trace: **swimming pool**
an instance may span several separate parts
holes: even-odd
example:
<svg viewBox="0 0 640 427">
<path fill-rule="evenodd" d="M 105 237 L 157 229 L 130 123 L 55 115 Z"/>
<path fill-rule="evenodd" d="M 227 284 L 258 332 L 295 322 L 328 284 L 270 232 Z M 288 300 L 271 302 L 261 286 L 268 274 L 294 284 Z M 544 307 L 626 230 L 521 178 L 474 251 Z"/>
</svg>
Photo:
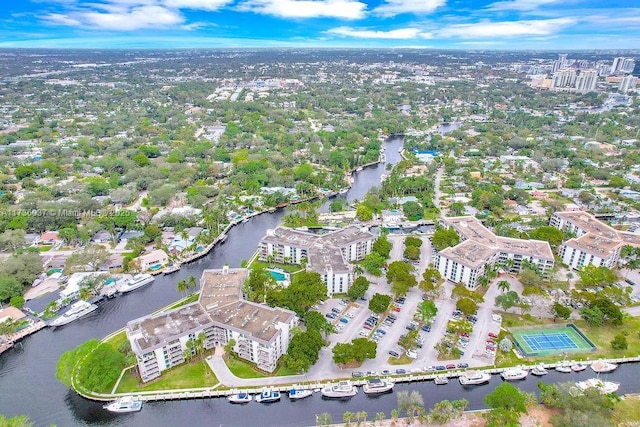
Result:
<svg viewBox="0 0 640 427">
<path fill-rule="evenodd" d="M 279 282 L 288 281 L 289 279 L 290 274 L 280 271 L 276 270 L 268 269 L 269 272 L 275 280 Z"/>
<path fill-rule="evenodd" d="M 162 268 L 163 264 L 159 263 L 157 264 L 155 264 L 149 267 L 150 270 L 155 271 L 161 268 Z"/>
</svg>

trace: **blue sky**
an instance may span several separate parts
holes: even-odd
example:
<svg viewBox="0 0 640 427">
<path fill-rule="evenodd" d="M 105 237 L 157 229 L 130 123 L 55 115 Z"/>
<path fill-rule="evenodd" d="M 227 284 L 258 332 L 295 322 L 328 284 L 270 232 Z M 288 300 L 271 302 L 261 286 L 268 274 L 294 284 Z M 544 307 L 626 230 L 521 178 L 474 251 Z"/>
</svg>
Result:
<svg viewBox="0 0 640 427">
<path fill-rule="evenodd" d="M 636 0 L 603 1 L 583 0 L 257 0 L 2 0 L 0 6 L 0 47 L 57 48 L 206 48 L 229 47 L 409 47 L 475 49 L 627 49 L 640 48 L 640 2 Z"/>
</svg>

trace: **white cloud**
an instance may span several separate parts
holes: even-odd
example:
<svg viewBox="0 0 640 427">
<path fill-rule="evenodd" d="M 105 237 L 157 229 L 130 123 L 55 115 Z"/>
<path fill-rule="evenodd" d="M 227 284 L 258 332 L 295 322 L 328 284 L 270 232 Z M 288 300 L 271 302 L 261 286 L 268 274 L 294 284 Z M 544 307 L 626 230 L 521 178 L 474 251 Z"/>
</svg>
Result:
<svg viewBox="0 0 640 427">
<path fill-rule="evenodd" d="M 159 6 L 147 5 L 129 7 L 122 5 L 117 6 L 112 4 L 108 7 L 106 11 L 84 10 L 76 10 L 66 15 L 58 14 L 50 14 L 44 17 L 45 21 L 52 23 L 70 26 L 74 26 L 105 30 L 130 31 L 142 29 L 148 29 L 172 27 L 183 23 L 185 19 L 178 11 Z"/>
<path fill-rule="evenodd" d="M 386 0 L 386 2 L 375 8 L 374 13 L 387 17 L 406 13 L 421 14 L 432 13 L 436 8 L 446 5 L 446 0 Z"/>
<path fill-rule="evenodd" d="M 66 15 L 62 14 L 54 13 L 46 15 L 42 18 L 46 22 L 57 25 L 76 26 L 81 26 L 82 24 L 81 22 Z"/>
<path fill-rule="evenodd" d="M 556 3 L 567 3 L 567 0 L 506 0 L 502 1 L 499 1 L 488 5 L 487 9 L 492 10 L 506 10 L 527 11 L 531 11 L 546 6 Z"/>
<path fill-rule="evenodd" d="M 553 34 L 578 22 L 572 18 L 556 18 L 558 19 L 538 20 L 506 21 L 504 22 L 482 22 L 470 24 L 457 24 L 446 27 L 438 31 L 437 35 L 443 37 L 479 38 L 488 37 L 511 37 L 535 35 L 536 36 L 543 36 Z"/>
<path fill-rule="evenodd" d="M 424 39 L 433 37 L 431 33 L 425 33 L 416 28 L 407 28 L 385 31 L 362 29 L 358 29 L 350 27 L 337 27 L 328 30 L 327 33 L 343 36 L 358 38 L 379 39 L 411 39 L 422 38 Z"/>
<path fill-rule="evenodd" d="M 170 8 L 181 9 L 204 10 L 211 11 L 217 10 L 228 4 L 234 0 L 162 0 L 162 3 L 166 6 Z"/>
<path fill-rule="evenodd" d="M 249 0 L 238 5 L 237 9 L 241 11 L 248 11 L 285 18 L 316 18 L 325 17 L 347 19 L 359 19 L 365 16 L 366 3 L 355 0 Z"/>
</svg>

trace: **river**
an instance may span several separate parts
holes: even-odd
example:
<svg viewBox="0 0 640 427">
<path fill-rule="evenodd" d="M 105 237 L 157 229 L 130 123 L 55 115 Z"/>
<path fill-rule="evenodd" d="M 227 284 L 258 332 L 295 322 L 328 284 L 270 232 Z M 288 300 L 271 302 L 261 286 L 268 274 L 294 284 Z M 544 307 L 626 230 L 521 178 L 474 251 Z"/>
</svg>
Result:
<svg viewBox="0 0 640 427">
<path fill-rule="evenodd" d="M 43 330 L 23 340 L 22 344 L 0 356 L 0 414 L 8 416 L 26 414 L 37 427 L 55 424 L 61 427 L 72 426 L 163 426 L 186 425 L 239 426 L 290 426 L 315 425 L 315 415 L 324 412 L 331 413 L 335 422 L 342 421 L 342 414 L 347 411 L 367 411 L 371 420 L 376 412 L 384 411 L 387 417 L 398 406 L 393 393 L 372 399 L 361 392 L 349 401 L 325 401 L 317 394 L 301 401 L 292 402 L 284 397 L 281 402 L 270 405 L 261 405 L 254 402 L 243 406 L 229 405 L 225 399 L 211 399 L 146 403 L 142 411 L 134 414 L 115 415 L 103 410 L 101 403 L 87 400 L 77 395 L 55 379 L 55 367 L 61 354 L 81 343 L 93 338 L 99 339 L 124 326 L 127 321 L 150 313 L 180 298 L 175 283 L 191 274 L 200 277 L 202 270 L 208 268 L 221 268 L 225 263 L 233 267 L 239 266 L 242 260 L 250 258 L 267 229 L 276 227 L 284 214 L 283 209 L 273 213 L 258 216 L 229 230 L 227 241 L 214 249 L 211 253 L 170 276 L 158 276 L 152 285 L 103 303 L 98 310 L 87 317 L 60 328 Z M 429 382 L 396 385 L 395 390 L 420 390 L 428 407 L 444 399 L 467 398 L 472 409 L 481 408 L 484 395 L 490 392 L 501 381 L 495 376 L 489 385 L 464 390 L 455 380 L 444 386 L 437 386 Z M 369 187 L 377 185 L 386 165 L 379 164 L 355 173 L 355 181 L 350 191 L 345 195 L 348 200 L 362 199 Z M 620 392 L 640 391 L 637 365 L 625 365 L 606 377 L 622 382 Z M 387 160 L 393 164 L 399 160 L 398 150 L 402 145 L 401 138 L 393 138 L 386 145 Z M 560 374 L 552 372 L 547 378 L 552 381 L 562 378 L 585 379 L 591 376 L 588 371 L 578 374 Z M 529 378 L 518 385 L 526 390 L 535 391 L 536 378 Z"/>
</svg>

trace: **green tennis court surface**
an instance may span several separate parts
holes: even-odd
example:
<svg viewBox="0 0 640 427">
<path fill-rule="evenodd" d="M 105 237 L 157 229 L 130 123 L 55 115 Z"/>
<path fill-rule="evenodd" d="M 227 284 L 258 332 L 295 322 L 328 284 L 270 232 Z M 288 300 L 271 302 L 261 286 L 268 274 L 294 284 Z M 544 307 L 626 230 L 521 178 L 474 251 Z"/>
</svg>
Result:
<svg viewBox="0 0 640 427">
<path fill-rule="evenodd" d="M 572 324 L 563 327 L 559 327 L 511 330 L 518 349 L 526 356 L 543 356 L 559 354 L 586 352 L 595 351 L 596 347 L 579 329 Z"/>
</svg>

